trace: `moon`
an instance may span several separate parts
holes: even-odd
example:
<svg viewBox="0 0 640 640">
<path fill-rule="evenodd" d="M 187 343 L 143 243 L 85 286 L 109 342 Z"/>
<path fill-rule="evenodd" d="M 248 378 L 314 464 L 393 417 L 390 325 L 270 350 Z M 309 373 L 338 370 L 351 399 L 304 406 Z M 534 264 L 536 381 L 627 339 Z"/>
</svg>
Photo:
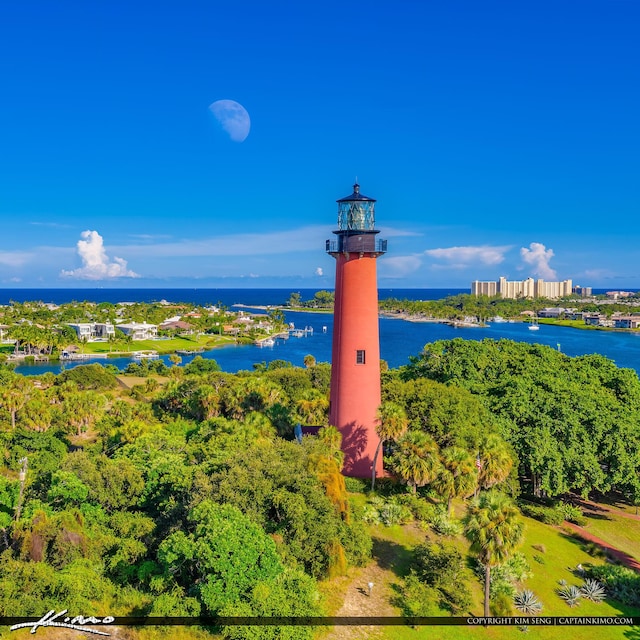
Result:
<svg viewBox="0 0 640 640">
<path fill-rule="evenodd" d="M 226 99 L 214 101 L 209 107 L 210 110 L 222 128 L 229 136 L 232 141 L 237 142 L 243 142 L 249 134 L 251 124 L 249 115 L 246 109 L 239 103 L 235 101 Z"/>
</svg>

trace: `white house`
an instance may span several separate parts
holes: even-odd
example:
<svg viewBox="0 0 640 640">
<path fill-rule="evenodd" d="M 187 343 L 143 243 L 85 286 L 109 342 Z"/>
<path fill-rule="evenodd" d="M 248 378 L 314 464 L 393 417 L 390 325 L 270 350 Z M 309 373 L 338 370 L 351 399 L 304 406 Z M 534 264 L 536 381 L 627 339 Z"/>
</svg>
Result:
<svg viewBox="0 0 640 640">
<path fill-rule="evenodd" d="M 128 323 L 118 324 L 116 328 L 123 332 L 126 335 L 131 336 L 133 340 L 148 340 L 157 338 L 157 333 L 158 329 L 157 325 L 145 323 L 134 323 Z"/>
<path fill-rule="evenodd" d="M 74 329 L 79 339 L 89 341 L 103 339 L 101 340 L 107 339 L 111 336 L 115 336 L 115 327 L 111 323 L 107 322 L 105 323 L 67 323 L 70 327 Z"/>
</svg>

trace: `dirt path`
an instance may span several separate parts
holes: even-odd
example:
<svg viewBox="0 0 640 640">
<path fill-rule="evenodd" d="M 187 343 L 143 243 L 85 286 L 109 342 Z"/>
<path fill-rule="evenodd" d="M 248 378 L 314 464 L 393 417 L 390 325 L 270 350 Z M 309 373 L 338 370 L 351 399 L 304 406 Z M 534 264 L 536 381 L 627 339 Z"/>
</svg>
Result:
<svg viewBox="0 0 640 640">
<path fill-rule="evenodd" d="M 640 563 L 635 558 L 624 552 L 612 546 L 602 539 L 595 536 L 582 527 L 569 522 L 565 522 L 562 527 L 570 529 L 577 535 L 584 540 L 598 545 L 613 559 L 617 561 L 623 565 L 640 573 Z"/>
<path fill-rule="evenodd" d="M 586 515 L 593 514 L 604 514 L 608 513 L 613 515 L 638 521 L 640 521 L 640 515 L 632 514 L 602 503 L 597 503 L 575 496 L 571 498 L 571 502 L 582 508 Z"/>
<path fill-rule="evenodd" d="M 365 568 L 359 569 L 349 584 L 342 607 L 335 615 L 339 617 L 393 616 L 399 615 L 399 611 L 391 606 L 390 602 L 393 592 L 390 587 L 391 582 L 398 580 L 394 573 L 387 569 L 382 569 L 375 561 Z M 356 626 L 338 626 L 320 638 L 324 640 L 357 640 L 374 639 L 380 636 L 382 632 L 380 627 L 364 625 Z M 370 581 L 375 584 L 369 597 L 367 585 Z"/>
<path fill-rule="evenodd" d="M 409 553 L 408 548 L 385 539 L 374 538 L 373 555 L 372 563 L 363 568 L 355 570 L 349 582 L 341 608 L 335 613 L 336 617 L 398 616 L 403 613 L 391 603 L 399 596 L 395 586 L 400 584 L 403 567 Z M 380 638 L 383 633 L 382 627 L 370 625 L 360 625 L 356 626 L 336 626 L 325 635 L 320 636 L 320 640 L 366 640 Z M 369 596 L 368 583 L 373 583 L 373 587 Z"/>
</svg>

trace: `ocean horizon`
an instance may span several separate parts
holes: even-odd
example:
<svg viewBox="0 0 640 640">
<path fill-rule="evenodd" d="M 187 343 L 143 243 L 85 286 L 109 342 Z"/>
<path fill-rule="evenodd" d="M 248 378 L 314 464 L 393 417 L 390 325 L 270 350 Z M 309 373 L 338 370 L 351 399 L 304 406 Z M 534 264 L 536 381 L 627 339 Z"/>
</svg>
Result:
<svg viewBox="0 0 640 640">
<path fill-rule="evenodd" d="M 169 302 L 182 302 L 202 306 L 221 304 L 228 307 L 237 304 L 264 306 L 284 305 L 292 292 L 300 293 L 303 300 L 312 299 L 317 291 L 326 290 L 333 291 L 333 288 L 240 288 L 236 287 L 224 288 L 163 288 L 159 287 L 149 288 L 99 288 L 81 287 L 79 288 L 20 288 L 0 289 L 0 305 L 7 305 L 11 303 L 38 302 L 57 304 L 76 302 L 107 302 L 115 304 L 119 302 L 138 302 L 151 303 L 165 300 Z M 453 295 L 470 294 L 471 288 L 443 287 L 439 288 L 378 288 L 379 299 L 393 298 L 415 300 L 438 300 Z M 605 294 L 609 289 L 592 289 L 595 295 Z"/>
</svg>

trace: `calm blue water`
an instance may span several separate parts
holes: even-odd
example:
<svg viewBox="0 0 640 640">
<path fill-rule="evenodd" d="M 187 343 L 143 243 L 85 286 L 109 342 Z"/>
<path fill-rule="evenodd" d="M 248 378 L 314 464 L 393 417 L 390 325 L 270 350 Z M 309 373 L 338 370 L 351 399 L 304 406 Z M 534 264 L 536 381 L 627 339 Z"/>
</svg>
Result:
<svg viewBox="0 0 640 640">
<path fill-rule="evenodd" d="M 408 364 L 410 356 L 419 354 L 425 344 L 438 340 L 459 337 L 467 339 L 502 338 L 547 345 L 570 356 L 599 353 L 612 359 L 618 366 L 632 368 L 640 373 L 640 335 L 617 332 L 590 331 L 541 325 L 538 332 L 529 331 L 526 323 L 495 323 L 485 328 L 457 328 L 435 323 L 417 323 L 387 318 L 380 318 L 381 357 L 392 367 Z M 298 366 L 302 366 L 305 355 L 312 354 L 318 362 L 330 362 L 333 321 L 332 314 L 285 312 L 286 319 L 298 328 L 313 327 L 314 333 L 305 337 L 277 341 L 275 346 L 262 348 L 252 345 L 223 347 L 204 353 L 203 357 L 216 359 L 224 371 L 252 370 L 254 363 L 269 362 L 275 359 L 287 360 Z M 242 295 L 236 290 L 229 298 L 243 304 L 263 304 L 285 301 L 290 292 L 279 292 L 284 298 L 263 298 L 263 292 L 247 291 Z M 60 371 L 60 366 L 39 364 L 19 366 L 16 370 L 21 373 L 35 375 L 50 371 L 56 373 Z M 96 361 L 113 364 L 124 369 L 132 360 L 127 357 Z M 170 301 L 188 301 L 185 290 L 181 290 L 181 297 L 172 297 Z M 416 292 L 416 298 L 426 299 L 425 290 L 402 290 Z M 127 300 L 140 299 L 137 292 L 128 290 Z M 183 356 L 183 364 L 188 363 L 193 357 Z M 169 365 L 168 355 L 162 358 Z"/>
</svg>

